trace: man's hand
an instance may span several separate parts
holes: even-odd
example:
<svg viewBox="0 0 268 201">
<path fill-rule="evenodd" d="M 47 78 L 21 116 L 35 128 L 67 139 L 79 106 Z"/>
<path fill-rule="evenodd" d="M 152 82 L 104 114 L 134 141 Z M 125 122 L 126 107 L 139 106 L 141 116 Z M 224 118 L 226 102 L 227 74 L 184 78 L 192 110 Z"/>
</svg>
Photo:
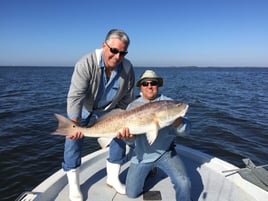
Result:
<svg viewBox="0 0 268 201">
<path fill-rule="evenodd" d="M 69 134 L 65 137 L 68 139 L 70 139 L 75 140 L 83 138 L 85 136 L 80 132 L 75 132 L 77 133 Z M 71 120 L 77 123 L 80 121 L 80 118 L 76 117 L 72 118 Z"/>
<path fill-rule="evenodd" d="M 80 132 L 78 132 L 73 134 L 69 134 L 65 137 L 69 139 L 75 140 L 83 138 L 84 135 Z"/>
<path fill-rule="evenodd" d="M 116 137 L 120 139 L 132 139 L 134 137 L 131 133 L 130 135 L 129 128 L 123 128 L 121 132 L 118 132 Z"/>
</svg>

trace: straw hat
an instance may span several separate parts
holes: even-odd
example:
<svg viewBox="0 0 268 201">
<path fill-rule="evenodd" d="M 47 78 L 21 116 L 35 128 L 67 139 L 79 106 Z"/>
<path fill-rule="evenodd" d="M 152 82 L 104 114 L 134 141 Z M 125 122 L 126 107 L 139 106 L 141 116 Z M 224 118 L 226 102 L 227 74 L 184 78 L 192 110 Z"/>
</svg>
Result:
<svg viewBox="0 0 268 201">
<path fill-rule="evenodd" d="M 159 84 L 158 86 L 160 87 L 163 86 L 163 78 L 158 76 L 157 75 L 154 71 L 150 70 L 146 70 L 141 76 L 139 80 L 136 82 L 136 86 L 139 87 L 140 87 L 140 86 L 142 82 L 142 81 L 149 80 L 157 80 Z"/>
</svg>

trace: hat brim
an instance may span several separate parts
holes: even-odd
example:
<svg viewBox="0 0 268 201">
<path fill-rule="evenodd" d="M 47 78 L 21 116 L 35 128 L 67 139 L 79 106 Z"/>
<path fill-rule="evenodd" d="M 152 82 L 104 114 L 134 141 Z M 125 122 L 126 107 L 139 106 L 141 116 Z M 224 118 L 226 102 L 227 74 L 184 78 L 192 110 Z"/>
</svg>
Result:
<svg viewBox="0 0 268 201">
<path fill-rule="evenodd" d="M 136 84 L 137 87 L 140 87 L 142 82 L 145 80 L 157 80 L 159 84 L 158 83 L 158 87 L 164 86 L 163 85 L 163 79 L 160 77 L 156 77 L 152 78 L 148 77 L 143 77 L 143 78 L 137 81 Z"/>
</svg>

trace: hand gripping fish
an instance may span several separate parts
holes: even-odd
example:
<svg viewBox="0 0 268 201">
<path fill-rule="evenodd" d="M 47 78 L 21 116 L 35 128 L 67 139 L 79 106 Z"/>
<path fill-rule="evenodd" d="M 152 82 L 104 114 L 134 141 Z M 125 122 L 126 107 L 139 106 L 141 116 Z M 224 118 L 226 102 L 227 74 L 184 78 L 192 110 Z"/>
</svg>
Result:
<svg viewBox="0 0 268 201">
<path fill-rule="evenodd" d="M 185 115 L 188 109 L 188 104 L 175 101 L 171 100 L 165 100 L 161 101 L 158 101 L 145 104 L 142 105 L 133 109 L 127 110 L 116 109 L 108 113 L 97 120 L 92 126 L 88 127 L 81 127 L 76 123 L 70 120 L 59 114 L 54 114 L 58 121 L 58 127 L 56 131 L 51 134 L 58 135 L 65 135 L 72 134 L 77 132 L 81 132 L 86 137 L 99 137 L 112 138 L 116 137 L 117 133 L 122 131 L 123 128 L 129 128 L 129 132 L 134 135 L 146 134 L 147 139 L 149 144 L 152 144 L 155 140 L 158 134 L 158 130 L 164 127 L 171 125 L 176 119 Z"/>
</svg>

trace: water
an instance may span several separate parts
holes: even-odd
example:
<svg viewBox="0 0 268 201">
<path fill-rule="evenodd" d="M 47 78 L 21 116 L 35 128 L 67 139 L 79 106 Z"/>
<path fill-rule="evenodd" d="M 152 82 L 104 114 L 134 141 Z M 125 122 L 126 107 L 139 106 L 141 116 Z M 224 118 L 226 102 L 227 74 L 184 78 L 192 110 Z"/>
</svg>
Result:
<svg viewBox="0 0 268 201">
<path fill-rule="evenodd" d="M 178 137 L 177 141 L 182 144 L 221 158 L 238 166 L 243 167 L 241 159 L 247 157 L 251 158 L 257 165 L 267 164 L 268 140 L 268 68 L 153 68 L 156 72 L 164 77 L 164 86 L 159 91 L 174 99 L 187 102 L 190 106 L 187 116 L 192 122 L 191 136 L 183 137 Z M 66 97 L 73 69 L 69 67 L 0 67 L 0 144 L 0 190 L 1 200 L 14 200 L 21 192 L 32 189 L 51 174 L 60 169 L 63 154 L 64 138 L 60 136 L 51 136 L 50 134 L 58 125 L 52 113 L 58 113 L 66 115 Z M 95 138 L 87 138 L 83 150 L 83 155 L 99 149 Z M 145 68 L 135 68 L 137 78 Z M 139 89 L 135 89 L 137 95 Z"/>
</svg>

